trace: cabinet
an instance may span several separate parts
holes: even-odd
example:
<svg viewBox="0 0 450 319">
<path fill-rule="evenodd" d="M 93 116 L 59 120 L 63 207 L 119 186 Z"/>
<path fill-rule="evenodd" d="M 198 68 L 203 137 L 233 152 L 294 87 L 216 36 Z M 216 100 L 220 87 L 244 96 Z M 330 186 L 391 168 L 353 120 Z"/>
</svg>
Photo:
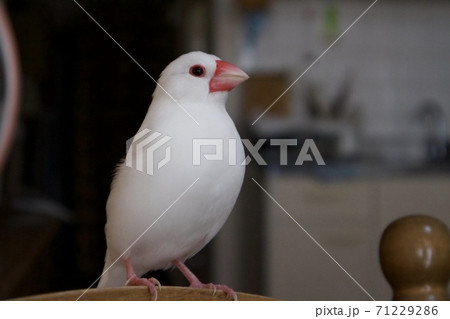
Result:
<svg viewBox="0 0 450 319">
<path fill-rule="evenodd" d="M 291 300 L 370 300 L 370 298 L 358 285 L 362 286 L 376 300 L 390 300 L 391 291 L 381 272 L 378 255 L 378 244 L 383 230 L 391 221 L 405 215 L 414 214 L 425 214 L 437 217 L 448 225 L 450 221 L 450 176 L 420 175 L 381 179 L 375 178 L 326 182 L 311 178 L 272 176 L 266 179 L 265 187 L 283 209 L 267 196 L 264 200 L 264 239 L 263 246 L 264 294 L 279 298 Z"/>
</svg>

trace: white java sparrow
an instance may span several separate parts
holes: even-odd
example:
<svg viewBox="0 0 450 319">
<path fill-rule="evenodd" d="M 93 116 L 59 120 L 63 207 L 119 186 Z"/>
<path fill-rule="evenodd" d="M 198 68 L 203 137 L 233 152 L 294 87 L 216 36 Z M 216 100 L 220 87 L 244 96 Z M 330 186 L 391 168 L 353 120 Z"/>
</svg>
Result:
<svg viewBox="0 0 450 319">
<path fill-rule="evenodd" d="M 223 285 L 203 284 L 184 264 L 185 260 L 196 254 L 215 236 L 227 219 L 235 203 L 241 188 L 245 170 L 244 161 L 244 152 L 240 137 L 233 122 L 226 111 L 225 105 L 229 91 L 247 79 L 248 75 L 232 64 L 222 61 L 218 57 L 201 52 L 191 52 L 181 56 L 168 65 L 159 78 L 152 102 L 140 128 L 127 152 L 126 160 L 120 164 L 115 175 L 106 207 L 107 221 L 105 228 L 107 247 L 104 269 L 98 287 L 108 287 L 128 285 L 146 285 L 156 298 L 159 282 L 153 278 L 139 278 L 149 271 L 177 267 L 189 281 L 191 287 L 219 289 L 236 298 L 234 291 Z"/>
</svg>

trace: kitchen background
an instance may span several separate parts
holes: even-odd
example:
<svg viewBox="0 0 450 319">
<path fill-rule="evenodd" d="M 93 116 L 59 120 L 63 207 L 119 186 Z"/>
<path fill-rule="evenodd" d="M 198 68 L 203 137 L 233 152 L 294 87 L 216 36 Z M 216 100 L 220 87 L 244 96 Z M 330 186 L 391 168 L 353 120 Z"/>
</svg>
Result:
<svg viewBox="0 0 450 319">
<path fill-rule="evenodd" d="M 242 137 L 255 141 L 259 138 L 296 138 L 300 145 L 288 147 L 288 165 L 279 165 L 279 148 L 265 144 L 260 153 L 269 165 L 259 167 L 252 160 L 236 207 L 225 227 L 207 248 L 188 263 L 201 279 L 224 283 L 237 290 L 293 300 L 365 300 L 369 297 L 250 179 L 255 178 L 375 299 L 389 300 L 392 293 L 379 268 L 378 245 L 382 230 L 396 218 L 410 214 L 434 215 L 450 226 L 449 122 L 450 118 L 450 1 L 378 1 L 339 40 L 334 42 L 374 1 L 334 1 L 281 0 L 113 1 L 77 1 L 154 77 L 179 54 L 193 50 L 208 51 L 243 68 L 252 78 L 230 95 L 228 110 L 235 120 Z M 105 214 L 104 208 L 114 166 L 124 154 L 126 140 L 134 134 L 148 107 L 155 83 L 133 63 L 73 1 L 6 1 L 21 55 L 23 83 L 20 125 L 7 169 L 3 172 L 0 220 L 0 274 L 7 281 L 0 289 L 0 298 L 87 287 L 101 274 L 105 248 L 103 229 Z M 310 162 L 298 167 L 294 164 L 305 138 L 313 138 L 325 161 L 325 167 Z M 183 279 L 174 271 L 155 274 L 163 284 L 186 285 Z M 297 78 L 296 84 L 262 117 L 258 118 Z M 316 59 L 331 46 L 321 59 Z"/>
</svg>

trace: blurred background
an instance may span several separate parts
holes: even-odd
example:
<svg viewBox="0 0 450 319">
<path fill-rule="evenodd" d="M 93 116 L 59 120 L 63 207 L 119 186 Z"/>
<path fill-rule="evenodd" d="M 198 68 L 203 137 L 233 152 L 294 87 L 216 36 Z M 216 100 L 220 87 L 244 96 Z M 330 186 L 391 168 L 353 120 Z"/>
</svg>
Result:
<svg viewBox="0 0 450 319">
<path fill-rule="evenodd" d="M 448 124 L 450 119 L 450 1 L 379 1 L 318 61 L 319 57 L 374 1 L 246 0 L 87 1 L 79 0 L 79 4 L 129 52 L 149 74 L 156 78 L 166 65 L 182 53 L 194 50 L 210 52 L 242 68 L 252 77 L 229 96 L 228 108 L 243 138 L 251 140 L 284 138 L 297 139 L 298 146 L 289 146 L 286 166 L 279 162 L 280 148 L 264 143 L 259 152 L 268 165 L 260 166 L 250 163 L 238 203 L 222 231 L 204 250 L 187 263 L 201 280 L 229 284 L 234 290 L 293 300 L 367 300 L 368 296 L 250 179 L 254 178 L 376 299 L 389 300 L 392 294 L 379 266 L 378 245 L 382 231 L 393 219 L 410 214 L 424 214 L 437 217 L 450 226 L 450 165 Z M 20 57 L 22 90 L 18 123 L 7 163 L 1 175 L 0 222 L 0 299 L 87 287 L 101 274 L 105 249 L 105 206 L 114 167 L 125 154 L 125 141 L 136 133 L 150 103 L 155 84 L 73 1 L 13 0 L 4 2 L 15 34 Z M 314 161 L 295 166 L 304 139 L 313 139 L 327 165 L 319 166 Z M 165 285 L 187 285 L 176 270 L 153 274 Z M 303 73 L 297 83 L 263 116 L 258 117 Z M 5 73 L 2 69 L 0 84 L 6 83 Z"/>
</svg>

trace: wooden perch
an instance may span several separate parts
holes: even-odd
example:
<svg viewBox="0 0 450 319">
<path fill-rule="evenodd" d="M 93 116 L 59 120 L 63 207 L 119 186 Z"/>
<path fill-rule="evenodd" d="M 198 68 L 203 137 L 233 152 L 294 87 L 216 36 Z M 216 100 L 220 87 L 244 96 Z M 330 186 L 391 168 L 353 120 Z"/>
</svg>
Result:
<svg viewBox="0 0 450 319">
<path fill-rule="evenodd" d="M 119 287 L 115 288 L 105 288 L 101 289 L 93 288 L 87 291 L 80 299 L 82 301 L 150 301 L 154 300 L 153 296 L 149 293 L 147 287 Z M 218 290 L 213 297 L 213 290 L 207 289 L 197 289 L 186 287 L 164 286 L 158 292 L 158 301 L 221 301 L 232 300 L 224 293 Z M 83 294 L 85 289 L 44 294 L 14 299 L 21 301 L 75 301 Z M 237 292 L 238 301 L 273 301 L 277 299 L 251 294 Z"/>
</svg>

